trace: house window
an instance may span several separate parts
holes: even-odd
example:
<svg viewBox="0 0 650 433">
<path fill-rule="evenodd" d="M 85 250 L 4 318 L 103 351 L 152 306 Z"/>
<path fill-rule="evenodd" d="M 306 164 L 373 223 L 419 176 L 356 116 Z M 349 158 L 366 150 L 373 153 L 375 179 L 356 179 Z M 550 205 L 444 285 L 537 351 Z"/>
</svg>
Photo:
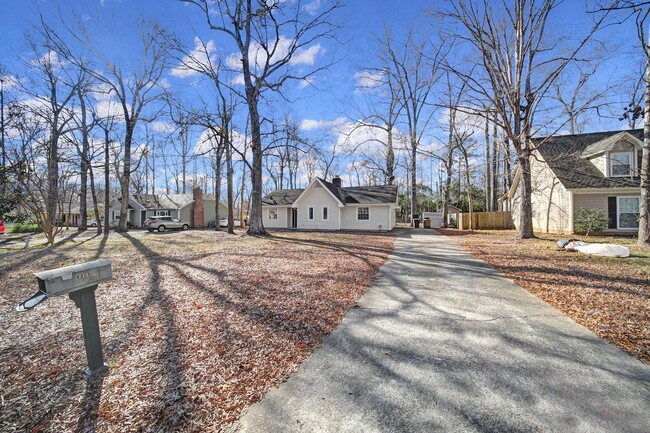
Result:
<svg viewBox="0 0 650 433">
<path fill-rule="evenodd" d="M 639 197 L 618 197 L 618 214 L 617 216 L 619 229 L 639 229 L 638 221 L 640 201 Z"/>
<path fill-rule="evenodd" d="M 269 219 L 273 220 L 277 220 L 277 209 L 268 209 Z"/>
<path fill-rule="evenodd" d="M 308 210 L 308 218 L 309 220 L 313 220 L 314 218 L 314 209 L 313 207 L 309 207 Z"/>
<path fill-rule="evenodd" d="M 629 152 L 618 152 L 614 153 L 610 153 L 610 174 L 612 177 L 621 176 L 630 176 L 632 172 L 632 168 L 633 154 Z"/>
<path fill-rule="evenodd" d="M 328 220 L 328 207 L 323 207 L 322 212 L 322 219 L 324 220 Z"/>
<path fill-rule="evenodd" d="M 369 220 L 369 207 L 360 207 L 358 208 L 357 219 L 360 220 Z"/>
<path fill-rule="evenodd" d="M 170 211 L 168 210 L 157 210 L 155 211 L 154 212 L 154 216 L 168 216 L 170 215 Z"/>
</svg>

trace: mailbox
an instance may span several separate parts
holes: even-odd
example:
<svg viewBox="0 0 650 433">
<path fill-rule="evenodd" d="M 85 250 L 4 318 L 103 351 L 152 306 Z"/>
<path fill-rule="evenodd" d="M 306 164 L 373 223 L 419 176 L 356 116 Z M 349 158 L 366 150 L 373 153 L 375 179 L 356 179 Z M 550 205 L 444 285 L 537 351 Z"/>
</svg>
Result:
<svg viewBox="0 0 650 433">
<path fill-rule="evenodd" d="M 26 301 L 17 306 L 17 311 L 22 312 L 30 310 L 48 298 L 54 296 L 68 295 L 80 310 L 88 364 L 88 368 L 84 371 L 87 376 L 93 376 L 108 369 L 103 360 L 95 297 L 95 291 L 99 283 L 107 281 L 112 278 L 111 262 L 107 259 L 99 259 L 91 262 L 40 272 L 34 274 L 37 280 L 39 291 Z"/>
</svg>

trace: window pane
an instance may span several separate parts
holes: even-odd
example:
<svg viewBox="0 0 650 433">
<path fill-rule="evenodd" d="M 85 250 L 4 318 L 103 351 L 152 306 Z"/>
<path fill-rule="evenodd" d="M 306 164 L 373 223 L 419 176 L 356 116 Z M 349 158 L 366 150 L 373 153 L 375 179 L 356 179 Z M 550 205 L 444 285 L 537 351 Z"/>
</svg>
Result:
<svg viewBox="0 0 650 433">
<path fill-rule="evenodd" d="M 639 199 L 635 197 L 621 197 L 618 202 L 619 208 L 619 228 L 638 228 L 638 222 L 637 218 L 639 214 Z"/>
<path fill-rule="evenodd" d="M 358 220 L 369 220 L 369 208 L 367 207 L 359 207 L 358 210 Z"/>
<path fill-rule="evenodd" d="M 328 219 L 328 209 L 329 208 L 325 207 L 323 209 L 323 219 L 326 220 Z"/>
<path fill-rule="evenodd" d="M 310 220 L 314 219 L 314 208 L 312 207 L 310 207 L 308 211 L 309 215 L 309 218 Z"/>
<path fill-rule="evenodd" d="M 631 171 L 631 153 L 613 153 L 610 155 L 611 167 L 611 172 L 612 176 L 619 176 L 630 175 Z"/>
</svg>

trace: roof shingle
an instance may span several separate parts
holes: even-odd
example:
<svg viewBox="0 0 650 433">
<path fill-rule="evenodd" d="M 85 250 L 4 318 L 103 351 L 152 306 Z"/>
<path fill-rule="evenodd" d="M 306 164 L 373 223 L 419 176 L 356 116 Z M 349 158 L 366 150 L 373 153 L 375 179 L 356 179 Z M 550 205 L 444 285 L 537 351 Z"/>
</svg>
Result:
<svg viewBox="0 0 650 433">
<path fill-rule="evenodd" d="M 638 139 L 643 139 L 643 129 L 622 131 L 614 131 L 573 135 L 562 135 L 532 139 L 533 144 L 537 145 L 537 150 L 565 188 L 570 189 L 597 188 L 619 188 L 640 187 L 639 177 L 605 177 L 599 169 L 588 159 L 582 156 L 586 148 L 593 156 L 594 144 L 601 143 L 610 143 L 607 139 L 623 132 L 627 132 Z"/>
</svg>

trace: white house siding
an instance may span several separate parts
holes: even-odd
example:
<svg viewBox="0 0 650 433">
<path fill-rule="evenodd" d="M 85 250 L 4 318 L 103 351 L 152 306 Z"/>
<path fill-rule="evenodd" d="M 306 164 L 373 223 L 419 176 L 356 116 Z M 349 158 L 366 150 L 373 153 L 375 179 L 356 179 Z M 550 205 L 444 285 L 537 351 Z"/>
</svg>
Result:
<svg viewBox="0 0 650 433">
<path fill-rule="evenodd" d="M 302 194 L 296 204 L 298 208 L 298 222 L 297 229 L 320 230 L 338 230 L 340 227 L 339 202 L 324 188 L 320 184 L 316 183 Z M 314 207 L 314 220 L 308 220 L 309 215 L 308 211 L 309 207 Z M 328 206 L 328 219 L 323 221 L 323 207 Z"/>
<path fill-rule="evenodd" d="M 589 159 L 590 162 L 595 165 L 598 170 L 604 175 L 602 176 L 608 176 L 607 171 L 607 161 L 606 154 L 602 154 L 600 155 Z"/>
<path fill-rule="evenodd" d="M 547 233 L 552 232 L 557 233 L 568 232 L 570 229 L 570 216 L 569 212 L 570 204 L 569 194 L 538 153 L 536 157 L 531 159 L 531 179 L 532 189 L 531 202 L 533 210 L 533 227 L 534 231 Z M 519 225 L 519 200 L 512 210 L 515 226 Z"/>
<path fill-rule="evenodd" d="M 367 230 L 372 231 L 383 230 L 391 230 L 394 225 L 395 216 L 390 214 L 394 212 L 389 205 L 358 205 L 348 205 L 341 209 L 341 229 L 346 230 Z M 369 220 L 357 220 L 358 211 L 358 207 L 369 207 Z"/>
<path fill-rule="evenodd" d="M 289 228 L 288 220 L 291 210 L 291 208 L 284 206 L 263 206 L 263 221 L 264 227 L 269 228 Z M 275 209 L 277 213 L 277 219 L 270 219 L 269 214 L 271 209 Z"/>
</svg>

